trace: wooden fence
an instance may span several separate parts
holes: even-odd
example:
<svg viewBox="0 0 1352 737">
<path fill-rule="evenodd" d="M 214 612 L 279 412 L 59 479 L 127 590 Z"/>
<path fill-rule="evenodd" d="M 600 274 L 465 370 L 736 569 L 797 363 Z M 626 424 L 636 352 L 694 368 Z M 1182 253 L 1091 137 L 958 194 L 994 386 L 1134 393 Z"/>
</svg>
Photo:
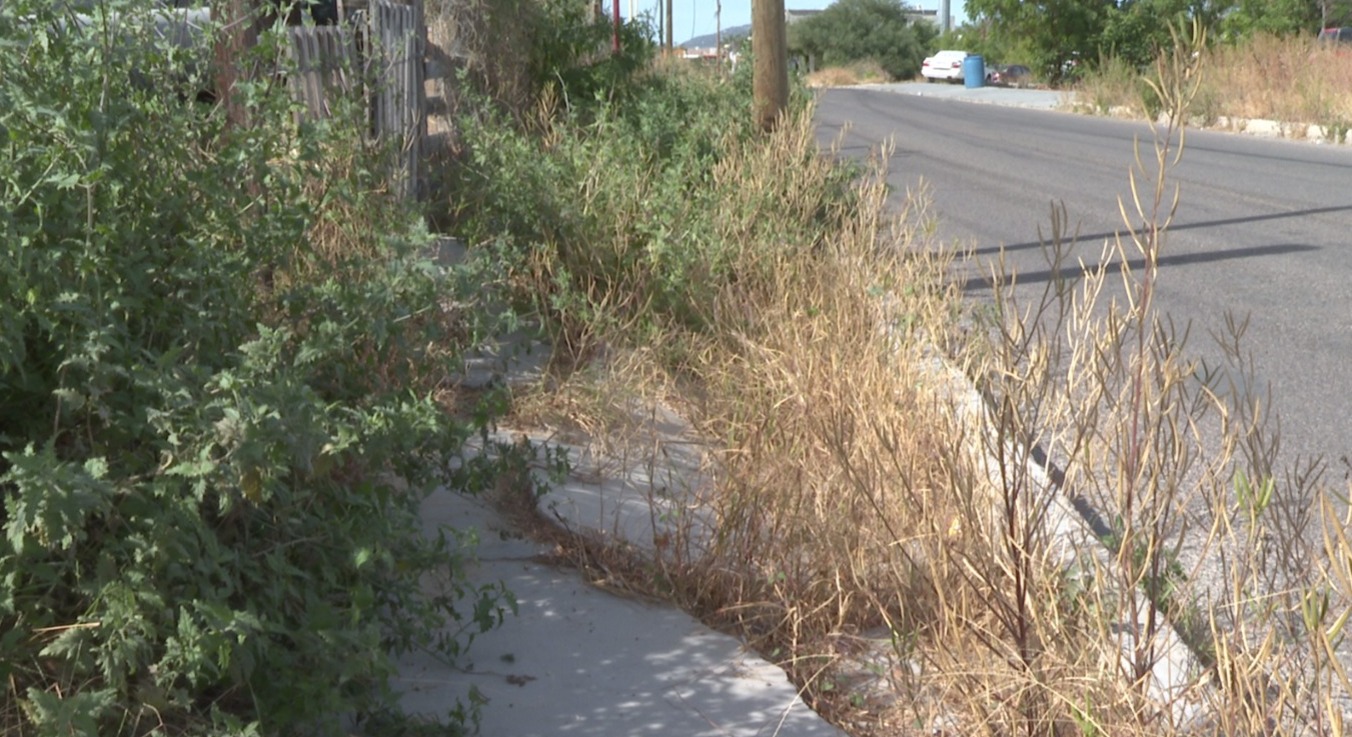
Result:
<svg viewBox="0 0 1352 737">
<path fill-rule="evenodd" d="M 375 93 L 374 117 L 376 134 L 384 139 L 400 142 L 399 186 L 405 195 L 416 196 L 420 178 L 419 165 L 422 142 L 425 136 L 425 96 L 424 71 L 425 27 L 423 23 L 421 0 L 406 4 L 395 0 L 372 0 L 369 12 L 373 58 L 377 60 L 375 77 L 379 80 Z"/>
<path fill-rule="evenodd" d="M 328 117 L 337 98 L 348 98 L 360 93 L 361 86 L 356 62 L 358 58 L 355 34 L 347 25 L 327 26 L 292 26 L 288 28 L 289 50 L 293 66 L 288 83 L 295 98 L 305 105 L 307 115 L 312 119 Z"/>
<path fill-rule="evenodd" d="M 364 7 L 346 7 L 337 26 L 293 26 L 287 29 L 295 72 L 289 83 L 296 99 L 305 105 L 306 114 L 314 118 L 330 116 L 336 96 L 361 96 L 368 106 L 372 134 L 380 141 L 390 142 L 397 149 L 392 166 L 392 183 L 402 196 L 419 196 L 421 151 L 426 132 L 425 70 L 426 31 L 422 0 L 369 0 Z"/>
</svg>

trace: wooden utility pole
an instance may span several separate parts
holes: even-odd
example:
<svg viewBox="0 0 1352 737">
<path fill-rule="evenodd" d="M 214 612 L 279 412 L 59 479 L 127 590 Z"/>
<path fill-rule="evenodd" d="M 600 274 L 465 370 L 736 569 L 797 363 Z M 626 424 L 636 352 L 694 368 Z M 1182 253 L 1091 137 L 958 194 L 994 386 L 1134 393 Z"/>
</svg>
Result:
<svg viewBox="0 0 1352 737">
<path fill-rule="evenodd" d="M 760 126 L 767 131 L 772 130 L 787 107 L 788 95 L 786 20 L 783 0 L 753 0 L 752 33 L 752 51 L 754 59 L 753 88 L 755 115 Z"/>
<path fill-rule="evenodd" d="M 669 55 L 674 49 L 673 34 L 673 4 L 674 0 L 665 0 L 665 40 L 664 47 Z"/>
</svg>

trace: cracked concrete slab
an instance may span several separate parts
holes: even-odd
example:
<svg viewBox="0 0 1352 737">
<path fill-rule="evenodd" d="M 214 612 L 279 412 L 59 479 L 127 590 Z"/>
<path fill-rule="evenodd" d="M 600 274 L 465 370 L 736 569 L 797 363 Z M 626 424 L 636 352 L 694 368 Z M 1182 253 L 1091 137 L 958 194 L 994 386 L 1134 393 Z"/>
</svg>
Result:
<svg viewBox="0 0 1352 737">
<path fill-rule="evenodd" d="M 479 531 L 478 561 L 468 573 L 475 583 L 504 582 L 518 600 L 518 614 L 473 642 L 468 657 L 453 665 L 425 653 L 403 657 L 395 684 L 407 712 L 432 717 L 443 715 L 475 690 L 487 700 L 481 711 L 480 734 L 519 737 L 538 735 L 616 736 L 621 735 L 668 735 L 756 737 L 775 734 L 832 737 L 844 735 L 807 707 L 782 670 L 745 648 L 736 638 L 714 631 L 679 609 L 609 592 L 592 585 L 578 573 L 542 562 L 545 546 L 517 537 L 509 525 L 485 501 L 444 490 L 431 495 L 423 509 L 429 531 L 440 524 Z"/>
</svg>

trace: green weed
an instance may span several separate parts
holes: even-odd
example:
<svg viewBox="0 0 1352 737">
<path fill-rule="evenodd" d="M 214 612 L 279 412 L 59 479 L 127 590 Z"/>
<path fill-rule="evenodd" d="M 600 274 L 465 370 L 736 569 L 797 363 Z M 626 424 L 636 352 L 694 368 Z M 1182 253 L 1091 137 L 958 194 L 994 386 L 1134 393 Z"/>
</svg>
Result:
<svg viewBox="0 0 1352 737">
<path fill-rule="evenodd" d="M 429 646 L 454 657 L 478 631 L 493 627 L 513 606 L 501 587 L 470 587 L 461 572 L 469 541 L 450 532 L 423 538 L 418 503 L 432 485 L 453 480 L 447 464 L 486 420 L 452 419 L 437 398 L 457 352 L 488 330 L 485 323 L 443 308 L 449 302 L 473 303 L 423 257 L 429 237 L 387 193 L 379 152 L 363 142 L 361 117 L 297 126 L 289 98 L 267 78 L 241 85 L 238 98 L 249 108 L 250 127 L 227 131 L 218 109 L 194 101 L 203 78 L 183 75 L 183 60 L 156 44 L 137 3 L 110 0 L 93 4 L 94 23 L 85 32 L 63 22 L 52 3 L 15 0 L 0 11 L 0 301 L 0 682 L 0 725 L 16 734 L 285 733 L 334 730 L 342 717 L 382 713 L 394 703 L 386 685 L 397 653 Z M 431 572 L 449 573 L 440 592 L 422 585 Z M 441 635 L 446 621 L 464 624 L 459 635 Z"/>
</svg>

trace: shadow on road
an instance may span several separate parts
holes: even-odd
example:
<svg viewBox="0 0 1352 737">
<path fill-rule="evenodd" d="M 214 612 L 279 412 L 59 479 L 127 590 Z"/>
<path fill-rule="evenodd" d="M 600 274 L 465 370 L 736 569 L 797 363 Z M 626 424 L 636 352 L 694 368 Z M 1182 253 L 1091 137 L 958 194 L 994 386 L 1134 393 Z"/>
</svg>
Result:
<svg viewBox="0 0 1352 737">
<path fill-rule="evenodd" d="M 1304 244 L 1276 244 L 1262 246 L 1168 256 L 1159 259 L 1159 266 L 1179 266 L 1236 259 L 1279 255 L 1319 250 L 1318 247 Z M 1056 280 L 1072 280 L 1082 278 L 1097 269 L 1097 264 L 1076 264 L 1067 264 L 1065 268 L 1011 273 L 998 276 L 999 285 L 1038 283 Z M 969 277 L 961 284 L 964 292 L 970 292 L 993 289 L 997 283 L 997 276 Z M 1145 267 L 1144 259 L 1130 259 L 1127 263 L 1134 271 Z M 1121 261 L 1113 260 L 1106 265 L 1111 272 Z M 1082 236 L 1080 239 L 1109 237 L 1113 234 L 1106 236 Z"/>
<path fill-rule="evenodd" d="M 1331 213 L 1352 211 L 1352 205 L 1314 208 L 1259 215 L 1171 225 L 1167 231 L 1171 232 L 1210 228 Z M 1032 241 L 1010 245 L 981 247 L 969 253 L 973 256 L 995 255 L 1002 251 L 1007 252 L 1037 248 L 1043 245 L 1043 241 Z M 1121 231 L 1115 231 L 1090 234 L 1077 234 L 1075 241 L 1099 241 L 1117 236 Z M 1304 246 L 1297 250 L 1313 250 L 1313 246 Z M 1210 258 L 1202 258 L 1201 261 L 1214 260 Z"/>
</svg>

